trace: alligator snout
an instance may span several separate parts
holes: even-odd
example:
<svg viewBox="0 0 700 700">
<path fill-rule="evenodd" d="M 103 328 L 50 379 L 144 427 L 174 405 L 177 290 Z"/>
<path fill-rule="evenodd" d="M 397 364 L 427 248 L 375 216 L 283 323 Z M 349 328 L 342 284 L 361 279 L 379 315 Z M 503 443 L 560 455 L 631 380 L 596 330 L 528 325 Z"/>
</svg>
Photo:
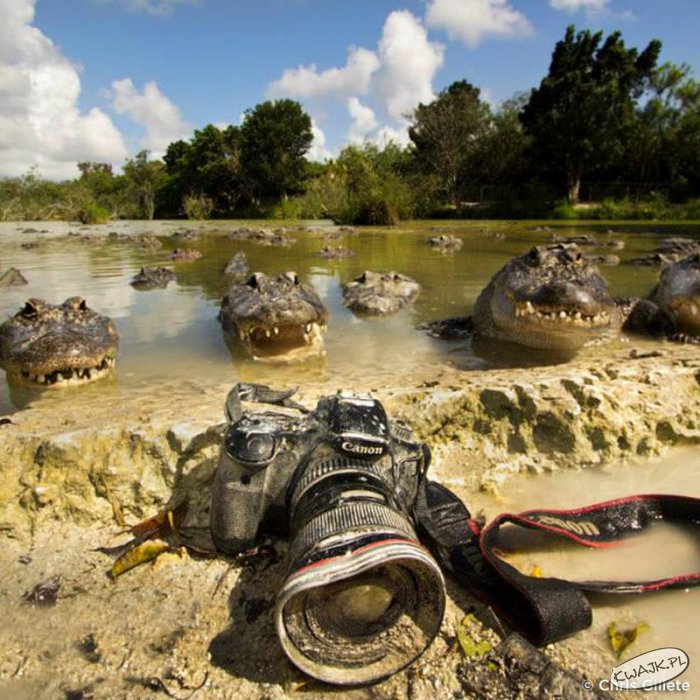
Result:
<svg viewBox="0 0 700 700">
<path fill-rule="evenodd" d="M 588 316 L 593 316 L 603 310 L 601 303 L 589 292 L 580 286 L 569 282 L 560 281 L 540 286 L 536 292 L 521 301 L 528 301 L 536 307 L 542 307 L 552 310 L 575 311 Z"/>
</svg>

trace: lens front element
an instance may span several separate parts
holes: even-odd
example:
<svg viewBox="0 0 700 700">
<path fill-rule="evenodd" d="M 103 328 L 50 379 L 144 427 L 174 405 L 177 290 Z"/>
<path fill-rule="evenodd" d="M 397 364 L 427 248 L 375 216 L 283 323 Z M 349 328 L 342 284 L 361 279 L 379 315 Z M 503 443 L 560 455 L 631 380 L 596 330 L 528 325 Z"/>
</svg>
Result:
<svg viewBox="0 0 700 700">
<path fill-rule="evenodd" d="M 279 595 L 276 613 L 277 630 L 284 649 L 291 660 L 306 673 L 327 682 L 352 685 L 372 682 L 391 675 L 409 664 L 425 650 L 438 632 L 444 612 L 444 581 L 439 568 L 427 551 L 416 542 L 395 539 L 377 541 L 341 555 L 319 561 L 296 572 L 287 579 Z"/>
</svg>

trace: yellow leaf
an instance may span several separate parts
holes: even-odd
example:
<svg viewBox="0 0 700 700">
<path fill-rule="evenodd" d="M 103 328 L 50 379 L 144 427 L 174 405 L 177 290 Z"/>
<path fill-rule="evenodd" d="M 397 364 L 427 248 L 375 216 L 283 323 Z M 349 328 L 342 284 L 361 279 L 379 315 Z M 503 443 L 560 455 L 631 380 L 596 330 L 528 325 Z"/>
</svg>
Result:
<svg viewBox="0 0 700 700">
<path fill-rule="evenodd" d="M 529 575 L 532 577 L 541 578 L 543 577 L 543 573 L 539 565 L 535 564 L 532 568 Z"/>
<path fill-rule="evenodd" d="M 641 632 L 648 630 L 649 626 L 645 623 L 640 623 L 628 630 L 618 630 L 615 622 L 611 622 L 608 627 L 608 635 L 611 648 L 616 654 L 618 659 L 621 658 L 624 653 L 637 639 Z"/>
<path fill-rule="evenodd" d="M 148 540 L 132 548 L 119 557 L 112 567 L 110 574 L 112 578 L 116 578 L 122 574 L 142 564 L 153 560 L 163 552 L 169 549 L 169 544 L 161 540 Z"/>
<path fill-rule="evenodd" d="M 474 615 L 471 613 L 465 616 L 457 628 L 457 639 L 460 647 L 465 656 L 470 657 L 482 657 L 492 651 L 492 647 L 487 641 L 475 641 L 472 637 L 469 631 L 469 627 L 474 619 Z"/>
</svg>

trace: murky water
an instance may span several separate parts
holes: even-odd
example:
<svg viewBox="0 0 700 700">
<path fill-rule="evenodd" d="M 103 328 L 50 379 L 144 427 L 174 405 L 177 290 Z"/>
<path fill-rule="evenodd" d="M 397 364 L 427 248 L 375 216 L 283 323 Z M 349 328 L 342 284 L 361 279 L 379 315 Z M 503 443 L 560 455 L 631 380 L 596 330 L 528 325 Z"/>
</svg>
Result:
<svg viewBox="0 0 700 700">
<path fill-rule="evenodd" d="M 341 233 L 333 242 L 353 249 L 354 257 L 335 261 L 318 257 L 327 233 L 339 234 L 332 224 L 315 222 L 287 230 L 297 243 L 289 248 L 271 248 L 227 239 L 225 233 L 243 225 L 239 222 L 119 222 L 97 227 L 83 227 L 56 222 L 34 224 L 0 223 L 0 273 L 13 265 L 23 271 L 30 285 L 0 292 L 0 319 L 12 314 L 30 297 L 39 297 L 56 304 L 73 295 L 83 296 L 91 307 L 114 318 L 121 337 L 116 376 L 100 384 L 100 393 L 135 384 L 156 387 L 161 379 L 179 377 L 191 382 L 233 380 L 304 383 L 305 379 L 352 379 L 370 382 L 377 378 L 399 378 L 414 369 L 448 361 L 467 370 L 506 364 L 524 365 L 551 362 L 555 359 L 527 351 L 473 346 L 469 341 L 439 342 L 414 329 L 420 322 L 468 313 L 488 278 L 513 255 L 527 250 L 529 246 L 550 241 L 554 232 L 563 236 L 593 232 L 602 245 L 596 252 L 611 252 L 603 246 L 612 238 L 624 241 L 625 249 L 619 252 L 622 259 L 634 257 L 658 245 L 658 227 L 640 226 L 606 226 L 591 228 L 551 225 L 550 230 L 532 223 L 482 222 L 411 222 L 391 230 L 371 229 Z M 273 274 L 292 269 L 314 285 L 330 312 L 325 358 L 290 368 L 260 363 L 227 348 L 216 316 L 226 285 L 222 272 L 228 259 L 239 250 L 245 251 L 251 268 Z M 358 318 L 342 305 L 341 285 L 366 269 L 399 271 L 418 280 L 424 288 L 414 308 L 385 319 Z M 645 294 L 655 281 L 656 269 L 621 266 L 604 268 L 614 294 Z M 128 282 L 143 265 L 164 265 L 175 270 L 178 279 L 165 290 L 135 291 Z M 39 392 L 10 391 L 4 381 L 0 385 L 0 414 L 42 398 Z M 464 247 L 455 253 L 441 254 L 430 249 L 426 240 L 437 233 L 450 233 L 463 239 Z M 112 231 L 134 235 L 153 234 L 164 244 L 161 249 L 145 251 L 130 243 L 107 238 Z M 174 262 L 168 258 L 174 247 L 196 248 L 204 255 L 193 262 Z M 186 228 L 199 230 L 202 235 L 194 241 L 177 241 L 171 235 Z M 666 235 L 698 235 L 700 227 L 665 227 Z M 101 237 L 102 241 L 87 243 L 67 234 L 71 232 Z M 37 241 L 40 247 L 26 249 L 21 245 Z"/>
<path fill-rule="evenodd" d="M 700 525 L 681 527 L 657 522 L 643 534 L 626 540 L 621 545 L 606 549 L 587 549 L 552 538 L 541 538 L 517 528 L 503 530 L 502 544 L 508 561 L 528 575 L 536 565 L 545 576 L 556 576 L 572 580 L 650 580 L 700 571 Z M 508 481 L 498 499 L 473 493 L 468 497 L 473 514 L 482 509 L 488 521 L 501 512 L 516 512 L 533 508 L 554 508 L 569 509 L 619 497 L 642 493 L 677 494 L 700 497 L 700 451 L 694 447 L 671 452 L 666 456 L 638 463 L 614 464 L 604 468 L 561 472 L 546 475 L 516 477 Z M 592 644 L 591 654 L 610 657 L 610 669 L 619 663 L 608 645 L 606 630 L 609 622 L 616 622 L 618 629 L 630 629 L 641 623 L 649 625 L 622 659 L 627 659 L 650 650 L 665 647 L 682 648 L 691 658 L 688 670 L 678 680 L 689 681 L 694 691 L 690 695 L 695 698 L 700 690 L 700 641 L 695 625 L 700 611 L 700 588 L 635 595 L 597 595 L 591 597 L 593 608 L 593 634 L 586 638 L 585 644 Z M 577 645 L 584 643 L 582 639 L 574 637 L 565 644 Z M 459 491 L 459 483 L 451 485 Z"/>
</svg>

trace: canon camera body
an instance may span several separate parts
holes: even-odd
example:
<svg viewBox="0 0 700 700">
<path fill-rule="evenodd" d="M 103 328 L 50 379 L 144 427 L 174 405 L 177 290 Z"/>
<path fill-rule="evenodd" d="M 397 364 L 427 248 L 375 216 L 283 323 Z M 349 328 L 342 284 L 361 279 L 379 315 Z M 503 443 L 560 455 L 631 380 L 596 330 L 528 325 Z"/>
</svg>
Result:
<svg viewBox="0 0 700 700">
<path fill-rule="evenodd" d="M 441 569 L 416 537 L 414 508 L 429 461 L 428 447 L 413 440 L 411 430 L 403 423 L 389 419 L 382 404 L 370 396 L 345 392 L 321 399 L 312 413 L 278 409 L 247 412 L 240 411 L 236 386 L 228 400 L 230 423 L 223 439 L 213 491 L 211 518 L 212 535 L 218 548 L 233 555 L 252 547 L 261 533 L 289 535 L 288 576 L 277 598 L 276 625 L 281 642 L 289 658 L 306 672 L 327 682 L 356 684 L 388 676 L 411 662 L 427 647 L 439 629 L 444 610 L 445 590 Z"/>
</svg>

